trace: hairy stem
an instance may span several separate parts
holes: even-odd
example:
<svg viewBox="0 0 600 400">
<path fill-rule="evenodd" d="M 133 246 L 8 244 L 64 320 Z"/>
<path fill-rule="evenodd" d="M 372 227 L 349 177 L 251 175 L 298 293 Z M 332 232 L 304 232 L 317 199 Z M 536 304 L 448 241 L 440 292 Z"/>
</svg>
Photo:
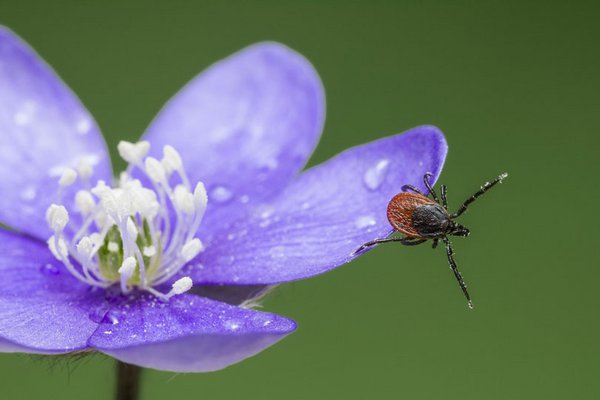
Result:
<svg viewBox="0 0 600 400">
<path fill-rule="evenodd" d="M 116 400 L 138 400 L 139 396 L 139 391 L 141 371 L 141 367 L 124 363 L 120 361 L 117 361 L 117 375 L 116 396 Z"/>
</svg>

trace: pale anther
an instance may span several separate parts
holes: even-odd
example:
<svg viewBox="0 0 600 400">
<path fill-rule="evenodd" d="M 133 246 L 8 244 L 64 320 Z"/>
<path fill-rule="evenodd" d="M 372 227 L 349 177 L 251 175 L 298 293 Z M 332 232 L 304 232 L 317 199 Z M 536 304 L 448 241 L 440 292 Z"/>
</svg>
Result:
<svg viewBox="0 0 600 400">
<path fill-rule="evenodd" d="M 162 163 L 165 169 L 167 174 L 171 174 L 173 171 L 177 171 L 182 169 L 183 164 L 180 156 L 178 152 L 170 145 L 166 145 L 163 149 L 163 156 Z"/>
<path fill-rule="evenodd" d="M 124 141 L 120 141 L 117 147 L 120 156 L 126 161 L 131 164 L 135 165 L 140 163 L 144 157 L 148 154 L 150 147 L 150 143 L 146 141 L 142 141 L 135 143 Z"/>
<path fill-rule="evenodd" d="M 201 210 L 204 210 L 207 204 L 208 200 L 206 189 L 203 183 L 202 182 L 198 182 L 194 190 L 194 194 L 193 194 L 196 207 Z"/>
<path fill-rule="evenodd" d="M 188 277 L 184 277 L 174 282 L 172 286 L 172 290 L 170 291 L 169 295 L 176 295 L 184 293 L 188 291 L 192 288 L 193 284 L 192 279 Z"/>
<path fill-rule="evenodd" d="M 62 261 L 68 254 L 68 250 L 67 245 L 63 238 L 58 238 L 58 249 L 56 245 L 57 240 L 55 235 L 52 235 L 47 242 L 49 248 L 51 252 L 55 258 Z"/>
<path fill-rule="evenodd" d="M 69 216 L 67 211 L 65 207 L 53 204 L 47 209 L 46 216 L 46 220 L 50 228 L 56 232 L 62 232 L 69 220 Z"/>
<path fill-rule="evenodd" d="M 130 217 L 127 221 L 127 229 L 130 239 L 135 240 L 137 240 L 136 239 L 138 235 L 138 230 L 134 222 Z"/>
<path fill-rule="evenodd" d="M 93 174 L 93 166 L 91 162 L 85 157 L 80 157 L 77 163 L 77 171 L 82 180 L 86 180 L 90 178 Z"/>
<path fill-rule="evenodd" d="M 84 236 L 79 242 L 77 245 L 77 250 L 80 255 L 86 259 L 89 259 L 92 253 L 94 245 L 93 241 L 88 236 Z"/>
<path fill-rule="evenodd" d="M 165 170 L 162 164 L 156 159 L 152 157 L 145 158 L 145 170 L 148 175 L 153 181 L 157 182 L 162 183 L 166 181 L 166 175 Z"/>
<path fill-rule="evenodd" d="M 111 252 L 115 253 L 119 251 L 119 247 L 118 243 L 111 241 L 110 241 L 107 246 L 108 250 Z"/>
<path fill-rule="evenodd" d="M 78 211 L 84 216 L 89 214 L 95 208 L 96 204 L 90 192 L 81 190 L 82 191 L 78 191 L 75 197 L 75 206 Z"/>
<path fill-rule="evenodd" d="M 143 252 L 142 252 L 145 257 L 153 257 L 155 254 L 156 256 L 156 250 L 155 246 L 148 246 L 143 248 Z"/>
<path fill-rule="evenodd" d="M 77 172 L 70 168 L 66 168 L 63 172 L 59 180 L 59 185 L 62 187 L 67 187 L 73 184 L 75 181 L 77 177 Z"/>
<path fill-rule="evenodd" d="M 194 238 L 183 245 L 181 251 L 181 255 L 182 259 L 186 262 L 190 261 L 198 255 L 203 249 L 203 244 L 198 238 Z"/>
<path fill-rule="evenodd" d="M 176 185 L 174 192 L 174 203 L 177 209 L 185 213 L 190 214 L 194 213 L 195 209 L 195 203 L 193 194 L 183 185 Z"/>
<path fill-rule="evenodd" d="M 128 279 L 132 276 L 135 271 L 136 263 L 136 261 L 134 257 L 128 257 L 124 259 L 124 260 L 121 267 L 118 269 L 118 273 L 122 276 L 121 277 L 127 280 Z"/>
</svg>

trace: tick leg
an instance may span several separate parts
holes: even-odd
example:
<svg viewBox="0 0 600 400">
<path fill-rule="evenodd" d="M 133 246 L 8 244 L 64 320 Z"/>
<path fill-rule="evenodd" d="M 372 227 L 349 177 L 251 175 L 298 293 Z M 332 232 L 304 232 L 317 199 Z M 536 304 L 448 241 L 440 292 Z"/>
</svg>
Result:
<svg viewBox="0 0 600 400">
<path fill-rule="evenodd" d="M 404 245 L 417 245 L 425 242 L 428 239 L 423 239 L 415 240 L 411 238 L 404 238 L 393 237 L 395 238 L 390 238 L 376 239 L 372 241 L 366 243 L 359 247 L 353 254 L 354 255 L 365 249 L 374 245 L 379 244 L 393 242 L 399 242 Z"/>
<path fill-rule="evenodd" d="M 473 305 L 468 292 L 467 287 L 463 279 L 461 274 L 458 269 L 453 257 L 454 253 L 453 249 L 449 240 L 446 236 L 442 238 L 446 246 L 447 255 L 449 264 L 455 276 L 455 277 L 459 284 L 467 300 L 469 309 L 473 309 Z"/>
<path fill-rule="evenodd" d="M 431 195 L 436 202 L 439 203 L 439 201 L 436 193 L 432 187 L 429 181 L 429 178 L 433 175 L 429 172 L 426 172 L 423 179 L 424 181 L 424 183 L 428 190 Z"/>
<path fill-rule="evenodd" d="M 409 190 L 410 190 L 418 194 L 425 196 L 420 190 L 415 187 L 411 185 L 403 185 L 401 188 L 402 191 L 405 192 Z"/>
<path fill-rule="evenodd" d="M 435 249 L 438 245 L 439 239 L 435 238 L 437 239 L 433 239 L 432 244 L 432 249 Z"/>
<path fill-rule="evenodd" d="M 502 180 L 508 176 L 505 172 L 490 182 L 486 182 L 481 188 L 465 201 L 461 206 L 455 213 L 450 216 L 451 218 L 455 218 L 459 216 L 467 210 L 468 206 L 487 191 L 498 183 L 502 182 Z"/>
<path fill-rule="evenodd" d="M 406 238 L 402 238 L 405 240 L 400 240 L 400 243 L 404 245 L 411 246 L 418 245 L 423 243 L 427 241 L 427 239 L 420 239 Z"/>
<path fill-rule="evenodd" d="M 441 194 L 442 204 L 444 208 L 445 209 L 447 210 L 448 209 L 447 198 L 447 189 L 446 185 L 441 185 Z"/>
</svg>

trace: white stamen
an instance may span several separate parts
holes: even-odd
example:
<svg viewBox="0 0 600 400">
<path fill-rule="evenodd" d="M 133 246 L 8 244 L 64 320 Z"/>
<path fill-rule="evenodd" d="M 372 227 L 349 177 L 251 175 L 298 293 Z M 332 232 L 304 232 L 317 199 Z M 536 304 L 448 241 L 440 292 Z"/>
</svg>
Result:
<svg viewBox="0 0 600 400">
<path fill-rule="evenodd" d="M 198 238 L 194 238 L 183 245 L 180 255 L 185 262 L 189 262 L 199 254 L 204 248 L 202 242 Z"/>
<path fill-rule="evenodd" d="M 130 217 L 127 221 L 127 228 L 128 234 L 130 239 L 134 241 L 136 240 L 139 233 L 137 228 L 134 222 Z"/>
<path fill-rule="evenodd" d="M 147 156 L 150 146 L 148 142 L 131 143 L 122 141 L 118 147 L 120 155 L 130 164 L 125 172 L 121 174 L 117 186 L 111 186 L 100 179 L 92 189 L 78 190 L 73 199 L 75 209 L 82 217 L 81 223 L 67 237 L 63 232 L 69 222 L 69 213 L 63 205 L 51 204 L 46 213 L 46 221 L 55 233 L 47 242 L 53 255 L 62 262 L 75 278 L 86 284 L 106 288 L 119 281 L 123 293 L 127 294 L 136 286 L 167 302 L 172 296 L 184 293 L 192 288 L 192 280 L 188 277 L 177 280 L 167 294 L 157 291 L 156 286 L 168 281 L 204 249 L 202 242 L 195 236 L 205 211 L 208 199 L 205 186 L 200 181 L 195 187 L 191 186 L 179 154 L 172 146 L 164 146 L 162 160 Z M 94 186 L 88 179 L 93 175 L 92 167 L 96 162 L 89 157 L 82 157 L 76 168 L 64 170 L 58 182 L 60 188 L 64 188 L 79 180 L 87 188 Z M 141 180 L 134 178 L 131 172 L 134 167 L 142 171 L 152 183 L 152 187 L 144 187 Z M 118 259 L 122 259 L 121 265 L 112 265 Z"/>
<path fill-rule="evenodd" d="M 121 267 L 119 268 L 118 272 L 121 276 L 123 279 L 124 277 L 126 281 L 127 280 L 134 274 L 136 266 L 136 261 L 134 257 L 128 257 L 124 259 L 124 260 Z"/>
<path fill-rule="evenodd" d="M 77 163 L 77 171 L 82 180 L 86 180 L 90 178 L 93 174 L 93 165 L 87 157 L 80 157 Z"/>
<path fill-rule="evenodd" d="M 91 213 L 96 206 L 96 204 L 91 193 L 90 192 L 81 190 L 76 193 L 75 200 L 75 207 L 81 214 L 85 216 Z"/>
<path fill-rule="evenodd" d="M 192 279 L 188 277 L 184 277 L 180 279 L 173 283 L 172 288 L 172 289 L 167 296 L 170 297 L 173 295 L 177 295 L 182 294 L 188 291 L 192 288 L 193 284 Z"/>
<path fill-rule="evenodd" d="M 183 185 L 176 185 L 174 192 L 174 204 L 177 209 L 187 214 L 193 214 L 195 210 L 195 202 L 194 195 Z"/>
<path fill-rule="evenodd" d="M 67 211 L 65 207 L 53 204 L 46 210 L 46 220 L 49 226 L 53 231 L 58 232 L 62 232 L 69 220 L 69 216 Z"/>
<path fill-rule="evenodd" d="M 96 184 L 94 188 L 92 188 L 91 192 L 99 198 L 108 191 L 110 191 L 110 189 L 106 184 L 104 180 L 99 180 Z"/>
<path fill-rule="evenodd" d="M 142 160 L 148 153 L 150 148 L 150 143 L 146 141 L 142 141 L 135 143 L 124 141 L 120 141 L 117 147 L 120 156 L 126 161 L 131 164 L 138 165 Z"/>
<path fill-rule="evenodd" d="M 165 169 L 167 174 L 171 175 L 170 174 L 175 171 L 179 171 L 183 168 L 182 160 L 178 152 L 170 145 L 166 145 L 163 149 L 163 155 L 162 164 Z"/>
<path fill-rule="evenodd" d="M 85 259 L 89 259 L 91 256 L 93 251 L 94 245 L 94 244 L 91 238 L 87 236 L 84 236 L 79 242 L 77 245 L 77 252 Z"/>
<path fill-rule="evenodd" d="M 154 257 L 152 256 L 156 255 L 156 250 L 155 246 L 149 246 L 143 248 L 143 255 L 146 257 Z"/>
<path fill-rule="evenodd" d="M 59 185 L 62 187 L 67 187 L 73 184 L 75 181 L 77 177 L 77 172 L 70 168 L 66 168 L 63 172 L 59 180 Z"/>
<path fill-rule="evenodd" d="M 203 183 L 202 182 L 198 182 L 194 190 L 194 201 L 195 203 L 197 208 L 203 212 L 206 207 L 208 200 L 207 192 L 205 187 Z"/>
<path fill-rule="evenodd" d="M 152 157 L 147 157 L 145 161 L 145 170 L 149 177 L 154 181 L 158 183 L 162 183 L 166 181 L 166 173 L 164 168 L 162 164 L 156 159 Z"/>
<path fill-rule="evenodd" d="M 63 261 L 68 254 L 68 250 L 67 245 L 63 238 L 58 238 L 58 249 L 56 245 L 57 240 L 55 235 L 52 235 L 47 241 L 48 246 L 51 252 L 57 260 Z"/>
</svg>

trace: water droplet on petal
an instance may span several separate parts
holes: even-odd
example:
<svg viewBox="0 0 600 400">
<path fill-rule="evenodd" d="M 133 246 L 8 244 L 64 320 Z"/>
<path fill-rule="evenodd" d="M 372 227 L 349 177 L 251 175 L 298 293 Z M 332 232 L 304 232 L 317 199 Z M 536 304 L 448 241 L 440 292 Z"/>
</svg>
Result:
<svg viewBox="0 0 600 400">
<path fill-rule="evenodd" d="M 233 194 L 233 192 L 229 189 L 223 186 L 217 186 L 210 192 L 209 201 L 213 200 L 218 203 L 224 203 L 228 201 L 232 198 Z"/>
<path fill-rule="evenodd" d="M 240 202 L 243 204 L 245 204 L 249 202 L 249 196 L 247 195 L 242 195 L 240 198 Z"/>
<path fill-rule="evenodd" d="M 90 120 L 87 117 L 83 117 L 77 121 L 76 126 L 76 130 L 79 134 L 84 135 L 88 133 L 91 129 L 92 125 Z"/>
<path fill-rule="evenodd" d="M 31 201 L 35 199 L 37 195 L 37 190 L 35 186 L 31 185 L 30 185 L 21 190 L 20 193 L 20 198 L 25 201 Z"/>
<path fill-rule="evenodd" d="M 363 178 L 364 182 L 368 189 L 373 191 L 378 189 L 384 181 L 387 171 L 389 164 L 389 160 L 385 159 L 381 159 L 373 166 L 368 169 L 365 173 Z"/>
<path fill-rule="evenodd" d="M 376 225 L 376 219 L 372 216 L 361 216 L 355 219 L 355 227 L 358 229 L 362 229 L 370 227 Z"/>
<path fill-rule="evenodd" d="M 102 321 L 104 323 L 109 323 L 113 325 L 115 325 L 119 324 L 118 313 L 113 310 L 110 310 L 104 317 Z"/>
<path fill-rule="evenodd" d="M 41 267 L 41 272 L 46 275 L 55 276 L 61 273 L 59 269 L 56 265 L 49 263 L 47 263 Z"/>
<path fill-rule="evenodd" d="M 101 323 L 103 320 L 107 309 L 106 307 L 102 305 L 95 308 L 91 311 L 89 312 L 88 316 L 90 320 L 97 323 Z"/>
<path fill-rule="evenodd" d="M 282 259 L 286 258 L 285 249 L 283 246 L 275 246 L 270 249 L 269 253 L 272 259 Z"/>
<path fill-rule="evenodd" d="M 241 324 L 239 321 L 233 320 L 229 320 L 225 322 L 225 328 L 229 330 L 234 331 L 238 330 L 240 328 Z"/>
</svg>

